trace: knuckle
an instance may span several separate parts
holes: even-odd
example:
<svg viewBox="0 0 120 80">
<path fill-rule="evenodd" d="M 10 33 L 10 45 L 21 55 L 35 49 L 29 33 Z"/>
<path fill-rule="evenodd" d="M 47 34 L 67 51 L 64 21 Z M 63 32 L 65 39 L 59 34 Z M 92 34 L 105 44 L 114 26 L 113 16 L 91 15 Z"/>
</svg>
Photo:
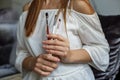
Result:
<svg viewBox="0 0 120 80">
<path fill-rule="evenodd" d="M 53 68 L 49 69 L 51 70 L 51 72 L 55 70 Z"/>
<path fill-rule="evenodd" d="M 52 72 L 54 69 L 50 67 L 49 68 L 48 66 L 46 70 L 50 72 Z"/>
<path fill-rule="evenodd" d="M 54 43 L 54 44 L 58 44 L 56 43 L 58 42 L 55 38 Z"/>
<path fill-rule="evenodd" d="M 43 54 L 41 58 L 44 59 L 45 59 L 47 55 L 45 54 Z"/>
<path fill-rule="evenodd" d="M 57 64 L 52 64 L 53 68 L 57 68 Z"/>
<path fill-rule="evenodd" d="M 47 71 L 49 71 L 48 67 L 44 66 L 43 65 L 43 69 Z"/>
<path fill-rule="evenodd" d="M 44 69 L 45 69 L 44 65 L 41 65 L 41 68 Z"/>
<path fill-rule="evenodd" d="M 66 47 L 66 51 L 70 50 L 68 49 L 70 48 Z"/>
<path fill-rule="evenodd" d="M 55 68 L 59 67 L 57 66 L 59 65 L 55 65 Z"/>
<path fill-rule="evenodd" d="M 37 62 L 41 62 L 41 58 L 37 58 L 36 62 L 37 60 Z"/>
<path fill-rule="evenodd" d="M 50 60 L 51 58 L 51 54 L 47 54 L 46 58 Z"/>
<path fill-rule="evenodd" d="M 56 34 L 56 37 L 60 37 L 60 35 L 58 34 Z"/>
<path fill-rule="evenodd" d="M 68 49 L 65 47 L 64 46 L 63 51 L 66 51 Z"/>
<path fill-rule="evenodd" d="M 67 52 L 65 52 L 64 55 L 65 58 L 67 56 Z"/>
<path fill-rule="evenodd" d="M 50 55 L 46 55 L 46 59 L 50 59 Z"/>
<path fill-rule="evenodd" d="M 56 53 L 58 51 L 52 50 L 52 53 Z"/>
<path fill-rule="evenodd" d="M 53 48 L 55 51 L 57 49 L 55 45 Z"/>
<path fill-rule="evenodd" d="M 62 54 L 63 57 L 66 57 L 67 56 L 67 52 L 65 50 Z"/>
<path fill-rule="evenodd" d="M 49 53 L 52 53 L 54 51 L 50 50 L 49 49 Z"/>
<path fill-rule="evenodd" d="M 48 54 L 49 58 L 50 59 L 52 55 L 51 53 L 53 53 L 53 50 L 49 50 Z"/>
<path fill-rule="evenodd" d="M 48 66 L 51 66 L 53 64 L 49 62 L 48 61 Z"/>
</svg>

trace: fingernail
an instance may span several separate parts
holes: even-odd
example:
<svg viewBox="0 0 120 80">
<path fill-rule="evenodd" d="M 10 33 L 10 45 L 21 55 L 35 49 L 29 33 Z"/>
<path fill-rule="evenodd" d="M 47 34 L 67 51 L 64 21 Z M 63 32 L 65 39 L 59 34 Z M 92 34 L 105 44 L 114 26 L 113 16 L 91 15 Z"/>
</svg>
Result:
<svg viewBox="0 0 120 80">
<path fill-rule="evenodd" d="M 58 63 L 60 60 L 61 59 L 57 59 Z"/>
<path fill-rule="evenodd" d="M 58 62 L 60 62 L 60 59 L 58 59 Z"/>
</svg>

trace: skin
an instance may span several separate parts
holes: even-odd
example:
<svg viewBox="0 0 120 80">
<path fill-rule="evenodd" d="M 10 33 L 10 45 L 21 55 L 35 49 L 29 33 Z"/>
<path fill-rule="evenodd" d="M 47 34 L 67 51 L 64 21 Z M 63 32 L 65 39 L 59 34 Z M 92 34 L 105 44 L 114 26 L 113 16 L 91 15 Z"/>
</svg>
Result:
<svg viewBox="0 0 120 80">
<path fill-rule="evenodd" d="M 38 56 L 35 66 L 33 70 L 40 75 L 45 76 L 47 76 L 52 72 L 58 67 L 58 64 L 57 64 L 60 60 L 60 59 L 54 56 L 52 56 L 49 54 L 40 54 L 42 55 Z"/>
<path fill-rule="evenodd" d="M 46 36 L 49 38 L 52 38 L 52 40 L 47 40 L 43 41 L 43 47 L 46 51 L 47 53 L 39 55 L 35 60 L 35 65 L 33 69 L 32 70 L 42 76 L 47 76 L 51 74 L 58 66 L 58 62 L 69 63 L 67 64 L 72 63 L 87 63 L 92 61 L 87 51 L 83 49 L 71 50 L 68 48 L 70 47 L 69 40 L 59 35 L 54 34 L 50 34 Z M 71 1 L 74 10 L 79 11 L 77 12 L 83 13 L 89 15 L 93 14 L 94 12 L 94 11 L 90 5 L 88 0 L 71 0 L 72 2 Z M 55 8 L 59 6 L 55 5 L 55 4 L 59 2 L 59 0 L 46 0 L 46 4 L 44 4 L 43 9 L 48 9 L 49 7 L 49 9 L 54 7 Z M 26 64 L 31 60 L 24 60 L 23 63 L 23 68 L 28 69 L 28 66 Z M 26 11 L 28 7 L 26 5 L 25 9 Z M 52 6 L 53 5 L 55 6 Z"/>
</svg>

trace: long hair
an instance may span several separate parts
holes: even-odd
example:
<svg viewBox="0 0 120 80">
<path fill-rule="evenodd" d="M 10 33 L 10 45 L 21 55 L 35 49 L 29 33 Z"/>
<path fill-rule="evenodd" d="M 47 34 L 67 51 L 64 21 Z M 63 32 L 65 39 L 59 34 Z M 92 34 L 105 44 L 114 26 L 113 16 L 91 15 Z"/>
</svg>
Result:
<svg viewBox="0 0 120 80">
<path fill-rule="evenodd" d="M 25 29 L 26 33 L 25 31 L 27 37 L 29 37 L 34 30 L 36 26 L 36 23 L 41 9 L 42 9 L 43 3 L 47 0 L 33 0 L 29 8 L 28 13 L 25 24 Z M 60 0 L 61 5 L 60 8 L 62 10 L 63 10 L 64 19 L 66 22 L 66 13 L 67 5 L 69 0 Z"/>
</svg>

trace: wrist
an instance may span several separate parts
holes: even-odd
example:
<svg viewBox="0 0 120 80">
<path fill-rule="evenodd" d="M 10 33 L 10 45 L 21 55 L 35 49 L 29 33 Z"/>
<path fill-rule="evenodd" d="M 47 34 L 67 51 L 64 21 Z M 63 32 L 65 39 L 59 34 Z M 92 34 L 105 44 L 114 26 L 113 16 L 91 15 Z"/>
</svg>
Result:
<svg viewBox="0 0 120 80">
<path fill-rule="evenodd" d="M 60 58 L 63 60 L 60 60 L 64 63 L 73 63 L 72 58 L 72 53 L 70 49 L 67 53 L 67 54 L 64 58 Z"/>
</svg>

